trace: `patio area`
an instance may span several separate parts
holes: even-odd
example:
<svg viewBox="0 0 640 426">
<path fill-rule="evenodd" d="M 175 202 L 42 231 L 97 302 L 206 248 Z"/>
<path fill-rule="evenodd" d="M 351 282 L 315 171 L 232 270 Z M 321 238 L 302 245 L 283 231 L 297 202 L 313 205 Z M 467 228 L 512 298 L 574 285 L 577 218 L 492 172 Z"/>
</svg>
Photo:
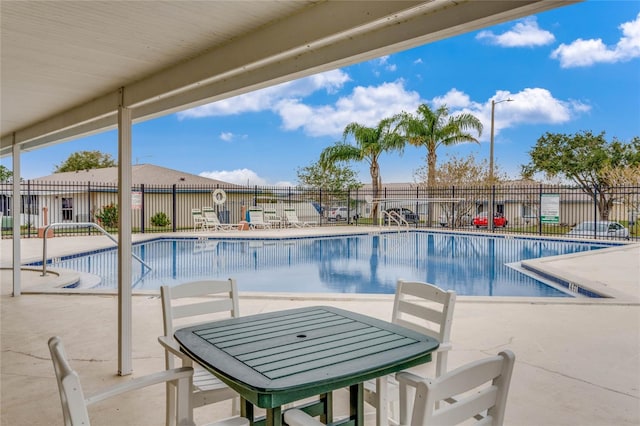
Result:
<svg viewBox="0 0 640 426">
<path fill-rule="evenodd" d="M 509 348 L 516 354 L 516 364 L 508 402 L 505 425 L 636 425 L 640 423 L 640 273 L 638 266 L 640 246 L 633 245 L 615 255 L 606 252 L 607 270 L 585 266 L 597 264 L 595 254 L 588 258 L 577 256 L 556 260 L 553 266 L 555 272 L 563 270 L 575 277 L 585 276 L 619 292 L 619 297 L 611 299 L 540 299 L 459 297 L 454 316 L 449 369 Z M 79 373 L 87 392 L 132 378 L 117 376 L 117 297 L 112 295 L 25 294 L 19 297 L 11 297 L 11 273 L 5 269 L 2 273 L 1 320 L 1 423 L 9 425 L 46 425 L 63 423 L 56 382 L 46 342 L 51 335 L 61 336 L 73 366 Z M 240 293 L 240 313 L 244 315 L 312 305 L 329 305 L 385 319 L 390 319 L 393 297 L 389 295 L 329 295 Z M 164 354 L 156 339 L 162 332 L 160 299 L 157 295 L 133 296 L 133 364 L 135 377 L 163 369 Z M 131 394 L 127 399 L 113 399 L 90 407 L 94 425 L 160 425 L 164 423 L 164 385 Z M 53 238 L 48 249 L 51 256 L 113 244 L 102 237 Z M 230 406 L 222 403 L 195 410 L 196 422 L 200 424 L 230 416 Z M 42 257 L 42 240 L 32 239 L 22 241 L 22 256 L 25 261 Z M 41 284 L 38 272 L 23 271 L 22 290 Z M 2 266 L 9 266 L 11 257 L 11 240 L 2 240 Z M 273 233 L 267 231 L 251 231 L 251 237 Z M 327 232 L 318 227 L 305 232 Z M 366 424 L 375 424 L 372 412 Z M 348 395 L 338 393 L 336 401 Z"/>
</svg>

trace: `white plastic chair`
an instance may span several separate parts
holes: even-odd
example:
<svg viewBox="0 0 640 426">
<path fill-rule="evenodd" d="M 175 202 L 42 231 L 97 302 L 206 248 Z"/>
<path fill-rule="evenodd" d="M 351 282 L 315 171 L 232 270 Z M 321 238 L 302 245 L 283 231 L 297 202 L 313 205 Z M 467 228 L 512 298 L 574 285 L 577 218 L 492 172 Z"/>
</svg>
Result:
<svg viewBox="0 0 640 426">
<path fill-rule="evenodd" d="M 180 425 L 193 425 L 192 410 L 189 399 L 189 391 L 193 372 L 193 368 L 185 367 L 168 370 L 129 380 L 124 383 L 112 386 L 85 398 L 78 374 L 69 365 L 62 341 L 59 337 L 55 336 L 49 339 L 48 344 L 54 366 L 62 407 L 64 424 L 68 426 L 83 425 L 90 426 L 90 421 L 88 410 L 88 405 L 128 392 L 165 382 L 173 384 L 177 389 L 177 399 L 176 422 Z M 242 426 L 250 424 L 248 419 L 237 417 L 215 423 L 216 426 Z"/>
<path fill-rule="evenodd" d="M 264 217 L 265 221 L 275 227 L 280 228 L 282 224 L 282 219 L 277 213 L 275 210 L 265 210 L 264 213 Z"/>
<path fill-rule="evenodd" d="M 194 227 L 193 230 L 196 231 L 199 227 L 202 231 L 203 230 L 207 227 L 206 222 L 202 213 L 201 209 L 196 208 L 192 208 L 191 213 Z"/>
<path fill-rule="evenodd" d="M 284 211 L 286 222 L 289 227 L 294 227 L 298 228 L 309 227 L 317 225 L 317 222 L 313 221 L 302 221 L 298 218 L 296 210 L 292 208 L 285 208 Z"/>
<path fill-rule="evenodd" d="M 446 371 L 448 354 L 452 346 L 450 340 L 451 328 L 456 297 L 455 291 L 445 291 L 438 287 L 429 283 L 398 280 L 392 314 L 392 322 L 437 339 L 441 344 L 434 354 L 435 358 L 435 377 L 439 377 Z M 396 423 L 393 407 L 399 400 L 398 386 L 392 376 L 385 376 L 372 381 L 364 382 L 364 398 L 366 402 L 376 408 L 376 422 L 378 426 L 387 424 L 389 420 L 388 409 L 391 404 L 392 410 L 391 422 Z"/>
<path fill-rule="evenodd" d="M 159 342 L 165 349 L 165 363 L 168 370 L 175 368 L 176 357 L 181 360 L 183 366 L 193 366 L 193 360 L 180 351 L 179 345 L 173 337 L 174 329 L 208 321 L 239 316 L 239 307 L 236 281 L 232 279 L 189 282 L 176 286 L 161 286 L 161 293 L 163 315 L 164 335 L 158 338 Z M 208 371 L 196 364 L 194 368 L 193 385 L 191 400 L 194 408 L 226 400 L 233 400 L 233 414 L 237 414 L 237 401 L 238 395 Z M 175 387 L 168 382 L 167 387 L 167 425 L 175 416 L 173 409 L 175 402 Z"/>
<path fill-rule="evenodd" d="M 503 424 L 507 397 L 516 356 L 511 351 L 507 350 L 492 357 L 470 363 L 434 379 L 426 379 L 406 371 L 395 374 L 400 385 L 401 399 L 400 425 L 422 426 L 433 425 L 443 426 L 456 425 L 473 418 L 478 421 L 477 424 L 499 426 Z M 323 426 L 321 422 L 300 410 L 292 409 L 284 413 L 285 422 L 290 426 Z M 411 416 L 408 407 L 408 391 L 409 386 L 416 389 Z"/>
<path fill-rule="evenodd" d="M 206 229 L 221 230 L 225 231 L 230 230 L 237 229 L 237 225 L 233 224 L 222 224 L 219 220 L 218 216 L 213 207 L 203 207 L 202 210 L 203 219 Z"/>
<path fill-rule="evenodd" d="M 402 372 L 395 374 L 400 386 L 401 402 L 400 425 L 456 425 L 472 419 L 483 425 L 499 426 L 503 424 L 507 398 L 515 360 L 513 352 L 506 350 L 495 356 L 472 362 L 434 379 L 423 378 L 409 372 Z M 408 406 L 409 397 L 407 392 L 409 387 L 416 388 L 412 411 Z"/>
<path fill-rule="evenodd" d="M 265 221 L 264 216 L 263 210 L 259 208 L 250 208 L 248 212 L 249 212 L 249 226 L 253 229 L 261 228 L 264 229 L 268 229 L 272 228 L 271 223 Z"/>
</svg>

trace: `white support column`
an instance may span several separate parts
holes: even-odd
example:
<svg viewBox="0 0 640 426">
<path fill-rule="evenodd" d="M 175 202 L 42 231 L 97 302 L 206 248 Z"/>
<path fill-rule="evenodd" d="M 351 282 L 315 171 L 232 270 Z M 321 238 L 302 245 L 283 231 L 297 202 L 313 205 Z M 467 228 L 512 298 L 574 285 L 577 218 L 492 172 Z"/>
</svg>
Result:
<svg viewBox="0 0 640 426">
<path fill-rule="evenodd" d="M 118 374 L 127 375 L 132 373 L 132 238 L 131 233 L 132 223 L 131 219 L 132 153 L 131 130 L 132 123 L 131 116 L 131 110 L 125 107 L 121 101 L 118 110 L 118 203 L 119 209 L 118 246 L 118 346 L 119 353 L 118 364 Z M 124 89 L 121 89 L 121 100 L 124 98 Z"/>
<path fill-rule="evenodd" d="M 12 296 L 21 296 L 21 246 L 20 223 L 21 193 L 20 166 L 20 146 L 15 142 L 15 132 L 13 135 L 12 158 L 13 188 L 11 215 L 13 219 L 13 289 Z"/>
</svg>

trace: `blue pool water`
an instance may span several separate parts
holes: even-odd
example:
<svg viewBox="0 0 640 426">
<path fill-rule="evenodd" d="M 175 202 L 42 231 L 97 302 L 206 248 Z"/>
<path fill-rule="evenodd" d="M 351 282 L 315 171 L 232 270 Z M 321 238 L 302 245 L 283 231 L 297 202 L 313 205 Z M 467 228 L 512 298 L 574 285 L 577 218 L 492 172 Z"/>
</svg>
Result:
<svg viewBox="0 0 640 426">
<path fill-rule="evenodd" d="M 592 250 L 610 246 L 605 244 L 433 233 L 417 232 L 269 240 L 201 239 L 160 239 L 135 245 L 133 251 L 153 268 L 149 271 L 134 260 L 134 290 L 157 290 L 162 284 L 174 285 L 192 280 L 237 278 L 240 291 L 317 293 L 393 294 L 398 278 L 431 282 L 443 288 L 455 290 L 459 295 L 545 297 L 572 297 L 564 291 L 536 280 L 514 268 L 522 260 Z M 113 249 L 62 260 L 51 265 L 55 268 L 67 268 L 100 276 L 99 283 L 92 288 L 117 289 L 117 252 Z"/>
</svg>

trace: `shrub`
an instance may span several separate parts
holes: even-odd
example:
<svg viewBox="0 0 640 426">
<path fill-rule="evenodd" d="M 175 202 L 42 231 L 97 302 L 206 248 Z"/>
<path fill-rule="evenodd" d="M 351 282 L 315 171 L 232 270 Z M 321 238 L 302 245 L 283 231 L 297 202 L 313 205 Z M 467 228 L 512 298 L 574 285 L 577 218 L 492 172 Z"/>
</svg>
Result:
<svg viewBox="0 0 640 426">
<path fill-rule="evenodd" d="M 102 207 L 101 211 L 95 215 L 96 218 L 100 224 L 104 227 L 117 227 L 118 223 L 118 206 L 112 203 Z"/>
<path fill-rule="evenodd" d="M 155 226 L 159 227 L 163 227 L 167 226 L 171 224 L 171 222 L 167 215 L 163 212 L 159 212 L 152 216 L 150 220 L 152 225 Z"/>
</svg>

